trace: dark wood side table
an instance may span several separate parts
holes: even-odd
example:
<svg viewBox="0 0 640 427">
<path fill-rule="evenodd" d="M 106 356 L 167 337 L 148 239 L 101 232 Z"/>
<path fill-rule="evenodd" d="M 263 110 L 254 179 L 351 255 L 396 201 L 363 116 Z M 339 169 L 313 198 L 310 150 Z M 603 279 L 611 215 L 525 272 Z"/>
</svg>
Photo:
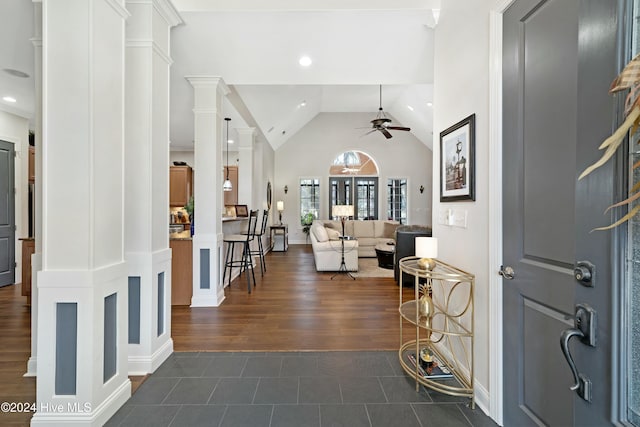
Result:
<svg viewBox="0 0 640 427">
<path fill-rule="evenodd" d="M 272 248 L 272 251 L 277 252 L 286 252 L 288 249 L 288 224 L 278 224 L 270 226 L 270 236 Z"/>
</svg>

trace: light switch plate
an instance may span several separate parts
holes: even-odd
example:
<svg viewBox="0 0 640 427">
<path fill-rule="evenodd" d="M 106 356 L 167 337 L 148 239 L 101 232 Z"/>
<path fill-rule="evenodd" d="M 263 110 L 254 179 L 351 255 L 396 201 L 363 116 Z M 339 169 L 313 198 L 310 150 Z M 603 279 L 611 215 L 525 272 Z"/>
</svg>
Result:
<svg viewBox="0 0 640 427">
<path fill-rule="evenodd" d="M 467 221 L 468 211 L 466 210 L 459 210 L 457 208 L 452 216 L 453 220 L 453 224 L 451 225 L 462 228 L 467 228 Z"/>
</svg>

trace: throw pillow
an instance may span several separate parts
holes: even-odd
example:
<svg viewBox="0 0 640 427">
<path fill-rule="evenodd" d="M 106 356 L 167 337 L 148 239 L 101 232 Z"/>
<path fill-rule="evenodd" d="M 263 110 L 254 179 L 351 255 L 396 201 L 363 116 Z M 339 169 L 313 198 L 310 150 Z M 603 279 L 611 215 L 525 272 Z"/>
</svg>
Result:
<svg viewBox="0 0 640 427">
<path fill-rule="evenodd" d="M 312 228 L 311 229 L 315 237 L 318 242 L 325 242 L 329 240 L 329 238 L 325 227 L 320 224 L 314 224 Z"/>
<path fill-rule="evenodd" d="M 339 240 L 340 234 L 338 231 L 330 228 L 326 228 L 326 231 L 328 235 L 329 240 Z"/>
<path fill-rule="evenodd" d="M 397 227 L 401 224 L 397 224 L 386 222 L 385 221 L 384 226 L 383 237 L 386 238 L 391 239 L 395 239 L 395 234 Z"/>
</svg>

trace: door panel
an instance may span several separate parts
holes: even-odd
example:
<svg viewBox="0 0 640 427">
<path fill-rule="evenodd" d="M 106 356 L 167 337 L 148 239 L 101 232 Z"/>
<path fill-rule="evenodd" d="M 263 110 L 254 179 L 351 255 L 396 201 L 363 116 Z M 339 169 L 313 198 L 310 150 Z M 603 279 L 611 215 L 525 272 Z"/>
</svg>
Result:
<svg viewBox="0 0 640 427">
<path fill-rule="evenodd" d="M 0 287 L 15 283 L 15 230 L 14 207 L 14 144 L 4 141 L 0 141 Z"/>
<path fill-rule="evenodd" d="M 611 201 L 613 171 L 605 169 L 584 182 L 576 183 L 578 174 L 599 155 L 597 147 L 611 128 L 613 104 L 607 93 L 615 65 L 615 13 L 613 21 L 607 11 L 614 10 L 616 2 L 597 0 L 516 0 L 504 15 L 503 26 L 503 243 L 504 263 L 515 270 L 514 280 L 504 280 L 504 422 L 506 426 L 551 425 L 607 425 L 606 413 L 610 404 L 610 383 L 606 376 L 610 348 L 607 337 L 610 318 L 598 316 L 598 344 L 593 348 L 574 340 L 569 346 L 580 372 L 591 378 L 594 392 L 591 403 L 585 402 L 572 391 L 573 377 L 558 342 L 563 331 L 574 326 L 574 306 L 578 302 L 596 306 L 606 315 L 610 296 L 610 286 L 600 282 L 598 291 L 580 286 L 573 276 L 573 267 L 577 260 L 589 260 L 595 263 L 600 281 L 610 277 L 608 234 L 593 235 L 589 230 L 610 220 L 601 214 Z M 606 54 L 590 52 L 606 46 L 610 50 Z M 596 90 L 601 95 L 590 99 L 584 94 L 593 95 Z M 591 107 L 595 99 L 599 102 L 598 108 Z M 607 43 L 594 43 L 599 38 Z"/>
</svg>

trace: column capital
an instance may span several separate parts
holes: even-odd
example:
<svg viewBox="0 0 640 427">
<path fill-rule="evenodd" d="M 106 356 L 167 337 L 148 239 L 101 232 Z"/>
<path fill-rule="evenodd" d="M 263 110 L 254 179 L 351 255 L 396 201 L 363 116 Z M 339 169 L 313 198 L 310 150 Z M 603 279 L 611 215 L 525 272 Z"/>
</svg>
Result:
<svg viewBox="0 0 640 427">
<path fill-rule="evenodd" d="M 185 76 L 194 89 L 206 89 L 215 88 L 221 95 L 225 96 L 230 93 L 230 90 L 224 81 L 222 77 L 218 76 L 195 75 Z"/>
<path fill-rule="evenodd" d="M 184 23 L 179 13 L 170 0 L 126 0 L 126 4 L 132 4 L 153 5 L 160 15 L 166 22 L 170 27 L 173 27 Z"/>
<path fill-rule="evenodd" d="M 256 128 L 254 127 L 249 127 L 247 128 L 236 128 L 236 130 L 240 136 L 241 135 L 254 136 L 256 132 Z"/>
</svg>

